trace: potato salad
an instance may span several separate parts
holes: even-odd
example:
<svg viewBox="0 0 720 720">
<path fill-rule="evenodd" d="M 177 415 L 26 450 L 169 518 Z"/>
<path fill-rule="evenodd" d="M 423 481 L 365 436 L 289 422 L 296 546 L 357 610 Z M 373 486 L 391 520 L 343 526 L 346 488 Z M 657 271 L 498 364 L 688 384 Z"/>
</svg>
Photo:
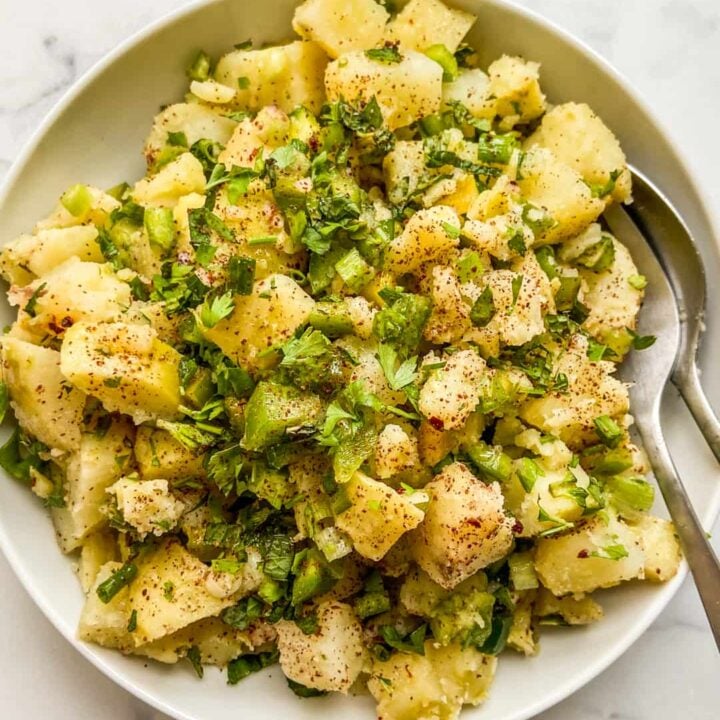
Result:
<svg viewBox="0 0 720 720">
<path fill-rule="evenodd" d="M 107 189 L 81 183 L 67 188 L 50 214 L 1 250 L 0 265 L 17 318 L 1 337 L 0 411 L 13 413 L 17 426 L 0 453 L 6 474 L 27 485 L 49 509 L 61 550 L 73 556 L 86 598 L 79 624 L 80 639 L 168 664 L 184 661 L 201 677 L 210 665 L 223 667 L 230 685 L 276 662 L 299 697 L 369 691 L 382 720 L 449 720 L 486 698 L 501 653 L 536 654 L 541 632 L 565 633 L 568 646 L 583 638 L 558 629 L 602 620 L 599 590 L 630 581 L 664 582 L 676 573 L 681 554 L 671 523 L 649 514 L 655 499 L 643 450 L 633 443 L 627 386 L 614 376 L 625 355 L 653 345 L 635 329 L 646 283 L 628 251 L 601 223 L 608 205 L 631 201 L 631 176 L 616 136 L 585 103 L 548 103 L 536 62 L 505 54 L 486 66 L 465 39 L 476 18 L 436 0 L 410 0 L 400 8 L 375 0 L 307 0 L 297 6 L 292 25 L 299 39 L 270 48 L 243 38 L 223 56 L 190 49 L 188 94 L 156 115 L 144 145 L 145 177 Z"/>
</svg>

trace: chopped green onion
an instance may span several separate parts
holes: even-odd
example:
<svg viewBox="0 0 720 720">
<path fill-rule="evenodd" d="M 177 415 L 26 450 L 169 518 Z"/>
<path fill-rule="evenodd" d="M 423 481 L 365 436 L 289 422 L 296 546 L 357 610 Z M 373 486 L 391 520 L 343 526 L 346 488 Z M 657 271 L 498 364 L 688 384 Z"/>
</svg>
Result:
<svg viewBox="0 0 720 720">
<path fill-rule="evenodd" d="M 597 435 L 604 444 L 611 448 L 616 448 L 623 436 L 623 431 L 613 419 L 606 415 L 602 415 L 594 419 L 595 430 Z"/>
<path fill-rule="evenodd" d="M 186 73 L 189 79 L 195 81 L 204 81 L 209 78 L 211 67 L 211 60 L 208 54 L 203 51 L 199 51 L 192 63 L 187 67 Z"/>
<path fill-rule="evenodd" d="M 443 82 L 452 82 L 457 79 L 459 72 L 457 60 L 445 45 L 441 44 L 435 44 L 425 49 L 424 54 L 443 68 Z"/>
<path fill-rule="evenodd" d="M 579 276 L 559 276 L 560 286 L 555 295 L 555 302 L 558 312 L 565 312 L 571 310 L 576 303 L 581 284 L 581 280 Z"/>
<path fill-rule="evenodd" d="M 470 318 L 473 324 L 477 327 L 486 327 L 496 313 L 493 295 L 491 288 L 487 285 L 483 290 L 474 303 L 470 311 Z"/>
<path fill-rule="evenodd" d="M 504 481 L 508 479 L 512 473 L 513 465 L 511 458 L 507 455 L 498 447 L 488 445 L 480 440 L 479 442 L 467 448 L 467 453 L 474 465 L 484 474 L 495 480 Z"/>
<path fill-rule="evenodd" d="M 127 562 L 97 587 L 96 593 L 100 600 L 106 604 L 110 602 L 114 596 L 133 581 L 138 573 L 138 568 L 133 562 Z"/>
<path fill-rule="evenodd" d="M 535 570 L 533 558 L 531 552 L 521 552 L 512 554 L 508 560 L 510 580 L 515 590 L 519 591 L 535 589 L 539 587 L 538 579 Z"/>
<path fill-rule="evenodd" d="M 646 287 L 648 282 L 646 276 L 638 274 L 633 274 L 628 277 L 628 282 L 634 289 L 638 290 L 642 290 Z"/>
<path fill-rule="evenodd" d="M 626 510 L 641 512 L 645 512 L 651 509 L 654 502 L 654 488 L 645 479 L 635 476 L 626 476 L 618 475 L 606 479 L 606 488 L 610 494 L 614 505 L 622 512 Z"/>
<path fill-rule="evenodd" d="M 60 200 L 61 203 L 69 213 L 75 217 L 83 217 L 91 209 L 93 202 L 93 198 L 87 185 L 77 184 L 69 188 L 62 196 Z"/>
<path fill-rule="evenodd" d="M 175 228 L 172 209 L 159 207 L 161 208 L 147 207 L 144 213 L 144 226 L 147 233 L 150 244 L 164 252 L 169 250 L 175 245 Z"/>
<path fill-rule="evenodd" d="M 228 276 L 227 287 L 233 293 L 239 295 L 250 295 L 253 288 L 256 264 L 256 260 L 254 258 L 242 256 L 233 256 L 228 263 Z"/>
<path fill-rule="evenodd" d="M 278 236 L 258 236 L 260 237 L 251 238 L 247 240 L 247 244 L 250 246 L 269 245 L 276 244 L 278 240 Z"/>
<path fill-rule="evenodd" d="M 354 292 L 358 291 L 370 281 L 374 275 L 374 270 L 363 258 L 357 249 L 353 248 L 340 260 L 335 265 L 335 269 L 349 289 Z"/>
<path fill-rule="evenodd" d="M 535 250 L 535 255 L 539 264 L 549 279 L 553 279 L 558 276 L 557 263 L 552 246 L 545 245 Z"/>
<path fill-rule="evenodd" d="M 352 333 L 354 326 L 344 303 L 327 301 L 328 302 L 317 302 L 312 312 L 308 319 L 308 323 L 314 328 L 320 331 L 329 338 L 338 338 Z"/>
<path fill-rule="evenodd" d="M 543 469 L 531 458 L 524 457 L 519 459 L 517 463 L 516 470 L 519 479 L 526 492 L 531 492 L 538 478 L 545 475 Z"/>
</svg>

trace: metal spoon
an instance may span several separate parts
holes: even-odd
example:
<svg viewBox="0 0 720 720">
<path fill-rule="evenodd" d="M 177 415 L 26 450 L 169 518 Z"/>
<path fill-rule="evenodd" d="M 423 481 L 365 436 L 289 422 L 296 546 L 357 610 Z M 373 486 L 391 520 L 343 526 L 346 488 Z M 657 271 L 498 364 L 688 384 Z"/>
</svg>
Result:
<svg viewBox="0 0 720 720">
<path fill-rule="evenodd" d="M 656 254 L 673 288 L 681 318 L 679 355 L 671 379 L 680 392 L 716 459 L 720 462 L 720 423 L 714 413 L 700 385 L 696 356 L 704 327 L 703 320 L 706 302 L 706 275 L 702 259 L 690 231 L 668 199 L 652 182 L 636 169 L 631 168 L 633 175 L 633 188 L 634 202 L 626 209 Z"/>
<path fill-rule="evenodd" d="M 680 365 L 689 363 L 694 366 L 694 353 L 699 335 L 699 330 L 692 336 L 686 305 L 681 314 L 669 281 L 648 242 L 626 210 L 619 206 L 613 206 L 606 211 L 604 217 L 611 231 L 628 247 L 641 271 L 648 279 L 647 294 L 641 317 L 642 330 L 656 336 L 657 340 L 651 348 L 643 353 L 631 353 L 623 364 L 623 375 L 634 382 L 630 390 L 631 407 L 645 449 L 650 459 L 657 482 L 672 518 L 706 613 L 717 645 L 720 651 L 720 564 L 694 511 L 673 462 L 663 435 L 660 420 L 660 409 L 663 390 Z M 694 338 L 695 344 L 689 357 L 689 338 Z"/>
</svg>

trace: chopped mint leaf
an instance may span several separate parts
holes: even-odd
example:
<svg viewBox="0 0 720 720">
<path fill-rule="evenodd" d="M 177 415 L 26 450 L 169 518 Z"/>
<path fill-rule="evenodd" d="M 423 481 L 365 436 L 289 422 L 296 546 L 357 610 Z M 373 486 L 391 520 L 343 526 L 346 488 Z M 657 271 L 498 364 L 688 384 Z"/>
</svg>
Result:
<svg viewBox="0 0 720 720">
<path fill-rule="evenodd" d="M 384 46 L 377 48 L 370 49 L 365 51 L 365 55 L 372 60 L 386 64 L 393 64 L 400 63 L 403 58 L 398 48 L 398 44 L 386 43 Z"/>
</svg>

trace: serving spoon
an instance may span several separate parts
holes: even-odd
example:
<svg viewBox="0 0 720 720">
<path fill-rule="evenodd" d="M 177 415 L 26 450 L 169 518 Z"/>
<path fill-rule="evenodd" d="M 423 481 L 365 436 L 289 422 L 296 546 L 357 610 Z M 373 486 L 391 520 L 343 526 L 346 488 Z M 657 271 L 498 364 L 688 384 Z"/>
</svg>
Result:
<svg viewBox="0 0 720 720">
<path fill-rule="evenodd" d="M 682 238 L 677 229 L 685 227 L 670 206 L 645 178 L 633 171 L 635 181 L 634 192 L 638 206 L 631 217 L 628 209 L 615 205 L 606 210 L 604 218 L 611 231 L 627 246 L 641 271 L 648 280 L 646 299 L 641 316 L 642 330 L 656 336 L 656 343 L 644 353 L 631 353 L 623 365 L 623 376 L 633 380 L 630 390 L 631 407 L 645 449 L 650 459 L 654 474 L 673 521 L 711 627 L 717 646 L 720 651 L 720 564 L 696 515 L 669 452 L 661 427 L 660 410 L 663 392 L 670 378 L 678 386 L 714 453 L 720 461 L 720 433 L 718 424 L 699 384 L 695 357 L 702 329 L 701 321 L 705 298 L 702 265 L 690 235 L 685 230 L 688 246 L 681 258 L 687 269 L 689 254 L 694 257 L 701 273 L 691 276 L 696 285 L 687 295 L 682 293 L 688 283 L 680 283 L 675 272 L 677 299 L 669 280 L 653 250 L 658 252 L 668 268 L 675 268 L 681 261 L 678 256 Z M 657 249 L 671 230 L 673 234 L 671 248 Z M 667 208 L 652 217 L 658 203 Z M 667 215 L 672 215 L 675 220 L 671 225 Z M 658 234 L 649 234 L 652 227 Z"/>
</svg>

